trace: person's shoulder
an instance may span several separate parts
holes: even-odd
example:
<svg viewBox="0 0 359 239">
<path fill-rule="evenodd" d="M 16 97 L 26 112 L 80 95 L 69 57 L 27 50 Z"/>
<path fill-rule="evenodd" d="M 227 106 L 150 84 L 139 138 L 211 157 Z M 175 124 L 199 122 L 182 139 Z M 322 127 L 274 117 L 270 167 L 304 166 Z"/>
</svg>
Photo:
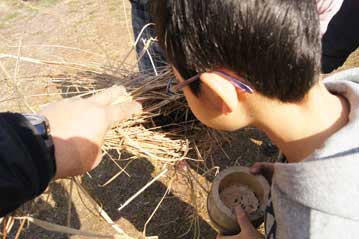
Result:
<svg viewBox="0 0 359 239">
<path fill-rule="evenodd" d="M 354 67 L 356 68 L 351 68 L 346 70 L 340 71 L 334 73 L 329 75 L 325 75 L 324 82 L 326 83 L 335 81 L 339 80 L 344 81 L 342 80 L 354 82 L 359 84 L 359 67 Z"/>
</svg>

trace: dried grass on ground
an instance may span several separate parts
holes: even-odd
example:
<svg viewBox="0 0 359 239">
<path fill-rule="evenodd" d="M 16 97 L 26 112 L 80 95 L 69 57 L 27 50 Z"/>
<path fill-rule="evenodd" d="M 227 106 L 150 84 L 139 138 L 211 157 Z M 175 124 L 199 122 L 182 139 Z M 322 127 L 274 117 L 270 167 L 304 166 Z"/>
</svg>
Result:
<svg viewBox="0 0 359 239">
<path fill-rule="evenodd" d="M 65 73 L 53 75 L 29 76 L 27 80 L 40 78 L 48 83 L 48 91 L 42 96 L 55 96 L 59 94 L 63 97 L 78 96 L 87 97 L 113 85 L 125 85 L 132 98 L 143 101 L 144 109 L 143 114 L 114 126 L 112 130 L 106 136 L 103 152 L 113 163 L 113 167 L 118 168 L 118 172 L 101 185 L 107 186 L 123 173 L 126 173 L 126 167 L 137 158 L 146 158 L 155 164 L 158 176 L 149 182 L 119 207 L 120 210 L 126 206 L 160 177 L 166 177 L 165 181 L 168 188 L 163 196 L 163 198 L 170 192 L 172 183 L 178 172 L 185 174 L 192 189 L 199 188 L 199 192 L 192 192 L 188 201 L 205 198 L 210 186 L 199 181 L 186 162 L 191 161 L 197 164 L 197 169 L 204 174 L 212 175 L 216 170 L 215 164 L 205 163 L 205 158 L 211 155 L 212 144 L 220 145 L 227 140 L 225 135 L 212 132 L 194 119 L 188 108 L 182 95 L 170 95 L 166 93 L 169 81 L 174 77 L 168 68 L 157 69 L 158 75 L 153 74 L 132 72 L 117 68 L 115 70 L 89 65 L 41 60 L 20 56 L 2 54 L 0 58 L 14 59 L 17 66 L 20 62 L 26 64 L 51 65 L 61 69 Z M 59 232 L 98 237 L 103 236 L 69 228 L 53 225 L 30 216 L 18 216 L 6 220 L 25 220 L 47 229 Z M 30 104 L 32 98 L 40 95 L 26 95 L 18 89 L 16 98 L 21 107 L 31 111 L 36 111 L 40 106 Z M 74 180 L 74 186 L 79 187 L 89 197 L 91 202 L 96 203 L 81 185 L 81 179 Z M 113 223 L 106 213 L 97 205 L 97 211 L 109 224 Z M 118 164 L 118 160 L 128 160 L 127 165 L 123 168 Z M 116 226 L 115 230 L 120 234 L 116 236 L 128 236 Z M 144 227 L 144 238 L 147 225 L 155 213 L 156 209 Z M 8 230 L 14 223 L 5 223 Z M 128 153 L 128 158 L 123 159 L 124 152 Z M 61 89 L 60 93 L 56 90 L 52 93 L 51 89 Z M 24 213 L 31 213 L 31 211 L 21 211 L 20 215 Z M 7 70 L 3 69 L 4 73 L 8 74 Z M 156 208 L 160 206 L 161 200 Z"/>
</svg>

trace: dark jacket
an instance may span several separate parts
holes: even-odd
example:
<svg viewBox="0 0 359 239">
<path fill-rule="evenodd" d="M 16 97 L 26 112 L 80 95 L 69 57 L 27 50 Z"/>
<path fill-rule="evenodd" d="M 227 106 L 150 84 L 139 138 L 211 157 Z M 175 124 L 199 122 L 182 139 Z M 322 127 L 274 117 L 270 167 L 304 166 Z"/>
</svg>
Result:
<svg viewBox="0 0 359 239">
<path fill-rule="evenodd" d="M 41 137 L 35 134 L 35 128 L 29 123 L 25 117 L 20 114 L 14 113 L 0 113 L 0 217 L 4 216 L 17 208 L 25 202 L 34 198 L 42 193 L 46 188 L 48 184 L 55 174 L 56 168 L 55 160 L 54 160 Z"/>
<path fill-rule="evenodd" d="M 322 39 L 322 73 L 329 73 L 341 66 L 345 62 L 349 55 L 359 47 L 359 0 L 344 0 L 343 4 L 338 12 L 331 20 L 328 26 L 328 28 Z"/>
</svg>

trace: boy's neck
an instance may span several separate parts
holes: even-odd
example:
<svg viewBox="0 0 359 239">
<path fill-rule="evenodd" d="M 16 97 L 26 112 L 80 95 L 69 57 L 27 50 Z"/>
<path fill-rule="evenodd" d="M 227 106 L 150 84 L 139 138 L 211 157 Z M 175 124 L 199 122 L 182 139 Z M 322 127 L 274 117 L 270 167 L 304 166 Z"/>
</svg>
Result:
<svg viewBox="0 0 359 239">
<path fill-rule="evenodd" d="M 342 97 L 332 94 L 327 90 L 322 82 L 320 82 L 311 89 L 304 101 L 298 104 L 282 104 L 274 103 L 263 108 L 257 118 L 259 119 L 255 125 L 263 130 L 280 149 L 290 163 L 298 162 L 303 160 L 317 149 L 320 148 L 327 138 L 331 136 L 346 124 L 348 120 L 349 106 L 348 102 Z"/>
</svg>

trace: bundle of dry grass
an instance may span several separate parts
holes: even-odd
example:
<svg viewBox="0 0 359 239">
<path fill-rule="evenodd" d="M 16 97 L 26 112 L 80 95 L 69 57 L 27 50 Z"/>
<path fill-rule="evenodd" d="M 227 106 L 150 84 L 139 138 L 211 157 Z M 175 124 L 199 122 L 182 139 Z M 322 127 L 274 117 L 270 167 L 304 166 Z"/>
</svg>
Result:
<svg viewBox="0 0 359 239">
<path fill-rule="evenodd" d="M 100 56 L 99 64 L 88 61 L 79 61 L 53 60 L 53 57 L 40 59 L 34 58 L 29 55 L 22 55 L 22 42 L 17 48 L 17 54 L 0 53 L 0 72 L 9 91 L 15 94 L 0 98 L 0 102 L 9 102 L 17 108 L 7 108 L 15 111 L 38 112 L 42 105 L 73 96 L 81 96 L 86 97 L 99 92 L 114 85 L 124 85 L 132 97 L 143 102 L 143 114 L 114 126 L 107 135 L 103 148 L 104 154 L 113 162 L 112 166 L 118 172 L 100 186 L 106 186 L 111 183 L 120 175 L 126 172 L 127 166 L 136 159 L 146 158 L 150 160 L 154 167 L 153 179 L 148 182 L 125 202 L 119 202 L 119 210 L 130 204 L 138 195 L 142 193 L 156 181 L 160 180 L 167 187 L 160 201 L 154 202 L 155 208 L 145 224 L 143 230 L 143 238 L 152 238 L 146 236 L 146 228 L 163 201 L 172 189 L 172 183 L 177 175 L 175 164 L 184 159 L 204 162 L 207 157 L 211 154 L 212 148 L 206 139 L 214 136 L 208 134 L 206 127 L 198 123 L 191 114 L 182 95 L 167 95 L 168 82 L 175 77 L 169 68 L 155 68 L 153 73 L 137 73 L 136 64 L 128 61 L 128 57 L 134 53 L 135 46 L 139 40 L 138 38 L 124 59 L 117 65 L 106 64 L 106 56 Z M 50 231 L 97 238 L 130 238 L 110 217 L 93 197 L 82 184 L 80 178 L 71 179 L 68 198 L 67 217 L 66 226 L 57 224 L 52 221 L 40 220 L 31 214 L 38 209 L 32 207 L 18 212 L 18 217 L 9 217 L 3 221 L 3 238 L 7 236 L 13 227 L 15 221 L 19 221 L 15 238 L 19 237 L 28 222 Z M 90 207 L 94 215 L 98 215 L 115 230 L 116 235 L 102 235 L 85 231 L 73 229 L 70 220 L 72 208 L 71 201 L 74 187 L 87 199 L 86 208 Z M 205 206 L 198 200 L 206 197 L 208 186 L 202 185 L 204 177 L 199 180 L 200 174 L 207 175 L 213 169 L 214 163 L 207 165 L 203 164 L 198 168 L 199 174 L 192 173 L 190 168 L 184 172 L 186 179 L 189 197 L 183 200 L 194 206 L 193 212 L 190 218 L 194 233 L 193 238 L 200 238 L 199 219 L 198 212 L 205 211 Z M 70 57 L 72 52 L 94 55 L 99 54 L 86 50 L 72 47 L 55 45 L 56 49 L 68 50 Z M 220 144 L 224 139 L 216 136 L 215 143 Z M 125 167 L 120 167 L 120 161 L 128 161 Z M 20 69 L 26 68 L 25 74 L 20 74 Z M 145 47 L 142 54 L 149 54 Z M 27 88 L 31 89 L 28 94 Z"/>
<path fill-rule="evenodd" d="M 158 75 L 142 73 L 132 73 L 124 71 L 120 74 L 116 75 L 110 72 L 96 72 L 88 70 L 74 73 L 66 75 L 47 76 L 51 78 L 51 85 L 61 89 L 68 96 L 81 95 L 84 97 L 98 92 L 113 85 L 124 85 L 129 93 L 129 97 L 139 100 L 143 103 L 143 113 L 140 115 L 115 125 L 106 137 L 104 147 L 105 152 L 115 150 L 119 152 L 124 150 L 135 156 L 171 163 L 186 158 L 190 148 L 189 141 L 197 133 L 202 132 L 205 126 L 198 124 L 190 112 L 182 95 L 167 95 L 168 82 L 174 78 L 173 74 L 169 68 L 165 67 L 158 71 Z M 126 99 L 118 99 L 117 103 Z M 191 130 L 191 134 L 186 133 Z"/>
<path fill-rule="evenodd" d="M 135 158 L 145 158 L 156 164 L 157 176 L 124 203 L 120 209 L 127 205 L 153 183 L 161 177 L 168 176 L 167 183 L 167 191 L 153 213 L 154 214 L 165 196 L 170 192 L 173 179 L 173 165 L 184 159 L 192 159 L 189 155 L 190 149 L 194 148 L 192 156 L 197 155 L 209 155 L 210 151 L 207 144 L 194 145 L 194 142 L 199 142 L 207 132 L 207 128 L 196 121 L 190 112 L 182 95 L 167 95 L 168 81 L 174 78 L 170 68 L 157 69 L 157 75 L 150 73 L 141 73 L 130 71 L 125 69 L 105 68 L 101 66 L 87 65 L 79 65 L 68 63 L 44 61 L 30 58 L 7 56 L 22 62 L 39 65 L 43 67 L 51 67 L 55 73 L 50 74 L 26 76 L 26 80 L 18 77 L 16 80 L 37 81 L 46 82 L 46 92 L 35 95 L 26 95 L 19 89 L 17 93 L 18 103 L 23 105 L 24 111 L 36 111 L 40 109 L 42 104 L 50 103 L 59 99 L 75 96 L 87 97 L 114 85 L 124 85 L 131 96 L 143 102 L 143 114 L 115 125 L 106 136 L 103 148 L 104 154 L 108 156 L 120 170 L 101 186 L 105 186 L 112 182 L 122 173 L 126 173 L 126 168 L 119 167 L 118 160 L 125 160 L 122 155 L 127 151 L 130 156 L 129 164 Z M 17 220 L 28 221 L 43 227 L 48 230 L 53 230 L 64 233 L 65 228 L 49 225 L 31 217 L 18 217 Z M 111 226 L 115 225 L 101 207 L 97 205 L 95 200 L 91 199 L 97 213 L 108 222 Z M 74 231 L 69 227 L 68 233 L 81 235 L 81 231 Z M 91 198 L 91 194 L 87 193 L 85 188 L 80 189 L 85 192 L 87 198 Z M 203 168 L 201 172 L 206 172 L 209 168 Z M 76 182 L 77 187 L 81 187 L 81 183 Z M 146 226 L 143 231 L 145 236 Z M 120 235 L 128 236 L 121 232 Z M 118 102 L 124 100 L 119 98 Z M 116 232 L 120 232 L 116 227 Z"/>
<path fill-rule="evenodd" d="M 108 134 L 105 141 L 104 150 L 125 150 L 134 155 L 169 162 L 174 162 L 185 158 L 189 150 L 189 145 L 186 132 L 195 128 L 199 131 L 205 126 L 194 127 L 194 120 L 189 111 L 182 95 L 169 95 L 166 93 L 169 80 L 173 79 L 174 77 L 170 69 L 165 67 L 156 71 L 157 75 L 150 73 L 137 73 L 122 69 L 107 69 L 102 67 L 90 65 L 82 65 L 49 61 L 44 61 L 32 58 L 0 55 L 0 57 L 6 57 L 33 64 L 45 65 L 60 68 L 66 73 L 51 75 L 42 75 L 28 76 L 27 81 L 34 79 L 41 80 L 49 82 L 47 87 L 49 92 L 43 94 L 27 96 L 20 91 L 18 98 L 29 110 L 35 111 L 40 107 L 28 103 L 26 99 L 39 96 L 46 97 L 60 95 L 65 98 L 79 95 L 85 97 L 97 93 L 102 90 L 115 85 L 124 85 L 132 97 L 141 101 L 144 107 L 143 114 L 115 126 Z M 124 100 L 120 99 L 117 102 Z"/>
<path fill-rule="evenodd" d="M 144 109 L 143 114 L 127 121 L 121 123 L 113 128 L 106 138 L 104 149 L 116 149 L 121 150 L 123 149 L 136 156 L 167 162 L 174 162 L 185 158 L 189 150 L 189 143 L 185 134 L 189 124 L 195 122 L 188 120 L 188 110 L 182 95 L 174 95 L 170 96 L 166 94 L 166 90 L 169 80 L 174 77 L 169 70 L 165 69 L 157 76 L 142 76 L 138 79 L 130 79 L 125 83 L 130 90 L 132 97 L 139 99 L 143 103 Z"/>
</svg>

